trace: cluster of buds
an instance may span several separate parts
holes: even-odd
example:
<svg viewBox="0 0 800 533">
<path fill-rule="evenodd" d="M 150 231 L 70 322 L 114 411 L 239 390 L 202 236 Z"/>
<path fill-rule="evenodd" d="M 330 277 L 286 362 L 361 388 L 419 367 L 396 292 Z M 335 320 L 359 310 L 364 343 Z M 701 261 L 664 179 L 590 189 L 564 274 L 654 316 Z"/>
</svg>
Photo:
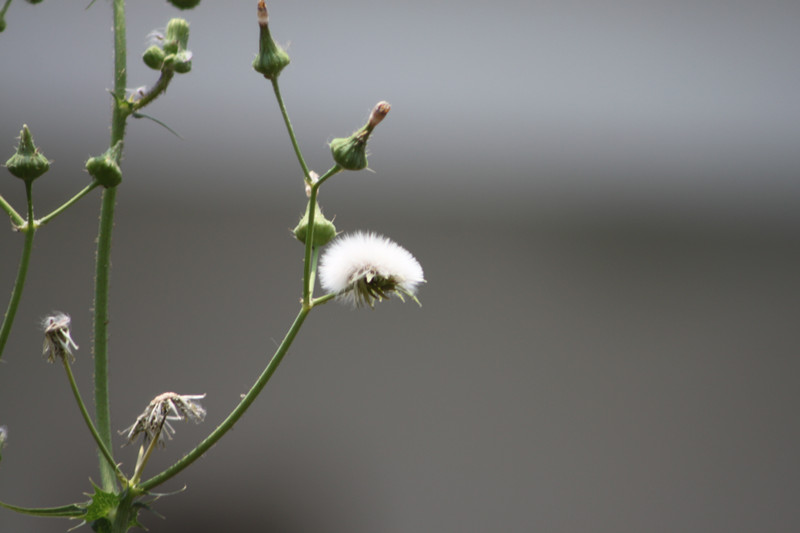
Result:
<svg viewBox="0 0 800 533">
<path fill-rule="evenodd" d="M 187 73 L 192 69 L 192 52 L 188 50 L 189 24 L 186 20 L 179 18 L 172 18 L 167 25 L 165 34 L 156 33 L 152 34 L 157 43 L 147 48 L 143 55 L 143 62 L 152 69 L 164 72 Z"/>
<path fill-rule="evenodd" d="M 344 169 L 349 170 L 361 170 L 368 167 L 366 149 L 368 139 L 374 129 L 385 117 L 391 108 L 390 104 L 385 101 L 381 101 L 373 108 L 368 121 L 363 127 L 348 137 L 344 138 L 336 138 L 331 141 L 330 146 L 333 158 L 338 165 Z"/>
<path fill-rule="evenodd" d="M 204 398 L 206 394 L 198 395 L 182 395 L 172 392 L 165 392 L 154 398 L 137 418 L 133 425 L 123 431 L 128 441 L 133 442 L 139 435 L 143 435 L 143 439 L 145 444 L 151 441 L 156 441 L 163 446 L 165 442 L 164 436 L 171 440 L 176 431 L 168 422 L 181 420 L 199 423 L 203 421 L 206 415 L 205 409 L 195 401 Z"/>
<path fill-rule="evenodd" d="M 57 313 L 45 318 L 42 323 L 44 332 L 43 355 L 46 355 L 48 362 L 53 363 L 57 359 L 65 360 L 68 356 L 73 363 L 75 359 L 73 352 L 73 348 L 77 351 L 78 347 L 71 337 L 69 326 L 71 321 L 69 316 L 63 313 Z"/>
</svg>

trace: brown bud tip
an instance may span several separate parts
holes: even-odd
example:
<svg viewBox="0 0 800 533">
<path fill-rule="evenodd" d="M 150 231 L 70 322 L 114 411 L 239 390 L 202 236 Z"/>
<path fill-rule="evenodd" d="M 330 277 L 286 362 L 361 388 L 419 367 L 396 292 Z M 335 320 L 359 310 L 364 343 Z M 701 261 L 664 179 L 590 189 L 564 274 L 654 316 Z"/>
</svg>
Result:
<svg viewBox="0 0 800 533">
<path fill-rule="evenodd" d="M 267 9 L 264 0 L 260 0 L 258 3 L 258 22 L 259 26 L 266 26 L 268 23 L 268 18 L 269 18 Z"/>
<path fill-rule="evenodd" d="M 391 105 L 385 101 L 381 101 L 374 107 L 371 114 L 368 122 L 370 129 L 373 128 L 382 121 L 391 109 Z"/>
</svg>

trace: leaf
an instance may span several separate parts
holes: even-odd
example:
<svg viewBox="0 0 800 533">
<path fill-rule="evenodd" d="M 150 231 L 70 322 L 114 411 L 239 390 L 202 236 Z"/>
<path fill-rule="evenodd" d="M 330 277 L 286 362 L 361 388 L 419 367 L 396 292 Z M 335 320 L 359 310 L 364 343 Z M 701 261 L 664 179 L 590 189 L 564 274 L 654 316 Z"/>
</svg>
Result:
<svg viewBox="0 0 800 533">
<path fill-rule="evenodd" d="M 92 482 L 95 492 L 91 496 L 91 502 L 86 505 L 85 510 L 84 520 L 89 523 L 102 519 L 107 518 L 112 510 L 116 510 L 120 502 L 120 495 L 110 492 L 105 492 Z"/>
</svg>

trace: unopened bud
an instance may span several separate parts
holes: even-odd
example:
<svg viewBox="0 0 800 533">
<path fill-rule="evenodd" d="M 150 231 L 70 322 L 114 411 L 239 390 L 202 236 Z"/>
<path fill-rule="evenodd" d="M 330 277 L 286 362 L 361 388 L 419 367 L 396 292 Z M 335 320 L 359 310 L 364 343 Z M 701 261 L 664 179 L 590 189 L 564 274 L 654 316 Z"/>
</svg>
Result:
<svg viewBox="0 0 800 533">
<path fill-rule="evenodd" d="M 189 34 L 189 24 L 185 19 L 177 18 L 173 18 L 168 22 L 165 37 L 164 51 L 168 54 L 173 54 L 183 50 L 187 50 Z"/>
<path fill-rule="evenodd" d="M 152 45 L 143 53 L 143 60 L 146 65 L 152 69 L 157 70 L 161 70 L 166 54 L 158 45 Z"/>
<path fill-rule="evenodd" d="M 169 3 L 181 10 L 191 9 L 197 6 L 200 2 L 200 0 L 168 0 Z"/>
<path fill-rule="evenodd" d="M 258 21 L 260 34 L 259 41 L 259 51 L 252 64 L 254 69 L 268 79 L 275 79 L 286 66 L 290 63 L 290 59 L 288 55 L 272 38 L 269 30 L 268 21 L 269 19 L 267 10 L 264 0 L 258 1 Z"/>
<path fill-rule="evenodd" d="M 371 113 L 368 123 L 368 127 L 372 129 L 383 120 L 391 109 L 391 105 L 385 101 L 381 101 L 374 107 Z"/>
<path fill-rule="evenodd" d="M 333 223 L 325 218 L 318 204 L 319 203 L 315 203 L 314 210 L 314 222 L 313 239 L 312 243 L 314 247 L 323 246 L 332 240 L 336 235 L 336 229 Z M 307 206 L 306 212 L 296 227 L 293 231 L 296 238 L 300 241 L 305 244 L 307 235 L 308 227 L 309 210 Z"/>
<path fill-rule="evenodd" d="M 27 182 L 31 182 L 49 170 L 50 163 L 35 145 L 30 131 L 26 125 L 24 125 L 19 137 L 20 141 L 15 154 L 7 160 L 5 165 L 11 174 Z"/>
<path fill-rule="evenodd" d="M 366 125 L 347 138 L 336 138 L 331 141 L 330 146 L 333 158 L 338 165 L 347 170 L 362 170 L 368 166 L 366 150 L 367 142 L 375 126 L 383 120 L 391 108 L 389 103 L 381 100 L 373 109 Z"/>
<path fill-rule="evenodd" d="M 119 166 L 119 162 L 122 154 L 122 141 L 118 141 L 115 145 L 107 150 L 103 155 L 90 158 L 86 163 L 85 167 L 92 178 L 106 188 L 116 187 L 122 180 L 122 172 Z"/>
<path fill-rule="evenodd" d="M 174 55 L 174 62 L 172 63 L 172 67 L 176 73 L 182 74 L 191 71 L 192 65 L 192 52 L 188 51 L 181 51 Z"/>
</svg>

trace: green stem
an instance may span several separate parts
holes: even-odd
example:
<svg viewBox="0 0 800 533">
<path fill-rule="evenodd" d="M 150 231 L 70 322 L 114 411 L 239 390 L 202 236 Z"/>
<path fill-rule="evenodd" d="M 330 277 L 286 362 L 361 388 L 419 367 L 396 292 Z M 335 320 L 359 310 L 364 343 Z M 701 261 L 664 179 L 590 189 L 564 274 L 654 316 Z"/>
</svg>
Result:
<svg viewBox="0 0 800 533">
<path fill-rule="evenodd" d="M 126 533 L 131 527 L 132 518 L 135 518 L 135 511 L 133 510 L 133 506 L 135 499 L 139 494 L 138 492 L 128 489 L 123 491 L 122 498 L 117 505 L 111 531 L 113 533 Z"/>
<path fill-rule="evenodd" d="M 79 200 L 99 185 L 98 181 L 93 181 L 72 198 L 56 209 L 41 219 L 37 220 L 35 224 L 37 228 L 45 225 L 51 221 L 57 216 L 73 205 Z"/>
<path fill-rule="evenodd" d="M 26 187 L 28 222 L 24 229 L 25 237 L 16 279 L 13 287 L 11 296 L 0 332 L 0 357 L 2 357 L 3 351 L 11 330 L 22 294 L 24 287 L 29 266 L 30 259 L 35 231 L 33 213 L 32 188 L 32 182 L 26 181 Z"/>
<path fill-rule="evenodd" d="M 12 1 L 13 0 L 6 0 L 6 1 L 3 7 L 0 11 L 0 19 L 2 19 L 7 11 Z"/>
<path fill-rule="evenodd" d="M 304 174 L 306 183 L 310 186 L 312 184 L 310 175 L 310 171 L 303 157 L 291 123 L 282 97 L 280 91 L 277 77 L 275 77 L 271 80 L 275 95 L 277 100 L 293 146 L 294 150 Z"/>
<path fill-rule="evenodd" d="M 116 188 L 108 188 L 103 191 L 98 234 L 95 277 L 94 325 L 94 393 L 97 427 L 101 440 L 108 450 L 112 449 L 109 394 L 108 389 L 108 336 L 111 239 L 112 235 L 116 196 Z M 126 69 L 126 33 L 125 4 L 124 0 L 114 0 L 113 4 L 115 95 L 112 117 L 110 147 L 124 139 L 126 120 L 128 113 L 123 106 L 125 87 L 127 82 Z M 108 464 L 102 452 L 98 452 L 100 464 L 100 470 L 103 489 L 108 492 L 116 491 L 115 472 Z"/>
<path fill-rule="evenodd" d="M 0 208 L 7 212 L 12 221 L 15 225 L 19 227 L 24 225 L 25 221 L 21 215 L 0 195 Z"/>
<path fill-rule="evenodd" d="M 313 272 L 312 265 L 312 258 L 315 248 L 313 245 L 315 209 L 318 188 L 312 186 L 310 192 L 308 214 L 308 221 L 305 242 L 304 269 L 303 282 L 303 308 L 310 308 L 311 297 L 313 292 L 312 274 Z"/>
<path fill-rule="evenodd" d="M 202 455 L 233 427 L 257 397 L 277 368 L 294 340 L 311 308 L 306 306 L 302 307 L 282 342 L 266 367 L 248 393 L 222 423 L 203 441 L 195 448 L 174 464 L 161 473 L 140 484 L 138 488 L 143 491 L 147 491 L 167 481 L 186 468 Z"/>
<path fill-rule="evenodd" d="M 124 474 L 120 471 L 111 454 L 105 445 L 98 432 L 88 412 L 84 402 L 81 396 L 69 364 L 65 356 L 62 359 L 73 394 L 86 424 L 97 444 L 100 451 L 105 458 L 107 462 L 114 470 L 118 478 L 122 481 L 126 480 Z"/>
<path fill-rule="evenodd" d="M 170 70 L 161 71 L 161 75 L 154 86 L 138 100 L 133 103 L 132 110 L 135 112 L 146 106 L 161 94 L 165 92 L 169 83 L 174 75 L 174 71 Z"/>
<path fill-rule="evenodd" d="M 314 285 L 314 280 L 316 268 L 316 261 L 312 259 L 315 249 L 313 246 L 315 209 L 317 198 L 319 188 L 323 182 L 333 175 L 343 170 L 337 163 L 325 173 L 325 174 L 312 184 L 310 188 L 308 214 L 308 219 L 304 260 L 303 295 L 303 305 L 310 308 Z"/>
<path fill-rule="evenodd" d="M 331 293 L 317 298 L 312 299 L 312 307 L 317 307 L 315 306 L 321 305 L 335 298 L 338 295 L 335 293 Z"/>
<path fill-rule="evenodd" d="M 110 188 L 103 191 L 99 232 L 98 230 L 95 282 L 94 323 L 94 393 L 97 427 L 101 440 L 108 449 L 112 447 L 111 438 L 110 410 L 108 383 L 108 333 L 111 236 L 115 204 L 115 188 Z M 104 490 L 112 492 L 115 488 L 113 472 L 109 467 L 104 457 L 100 454 L 101 477 Z"/>
</svg>

